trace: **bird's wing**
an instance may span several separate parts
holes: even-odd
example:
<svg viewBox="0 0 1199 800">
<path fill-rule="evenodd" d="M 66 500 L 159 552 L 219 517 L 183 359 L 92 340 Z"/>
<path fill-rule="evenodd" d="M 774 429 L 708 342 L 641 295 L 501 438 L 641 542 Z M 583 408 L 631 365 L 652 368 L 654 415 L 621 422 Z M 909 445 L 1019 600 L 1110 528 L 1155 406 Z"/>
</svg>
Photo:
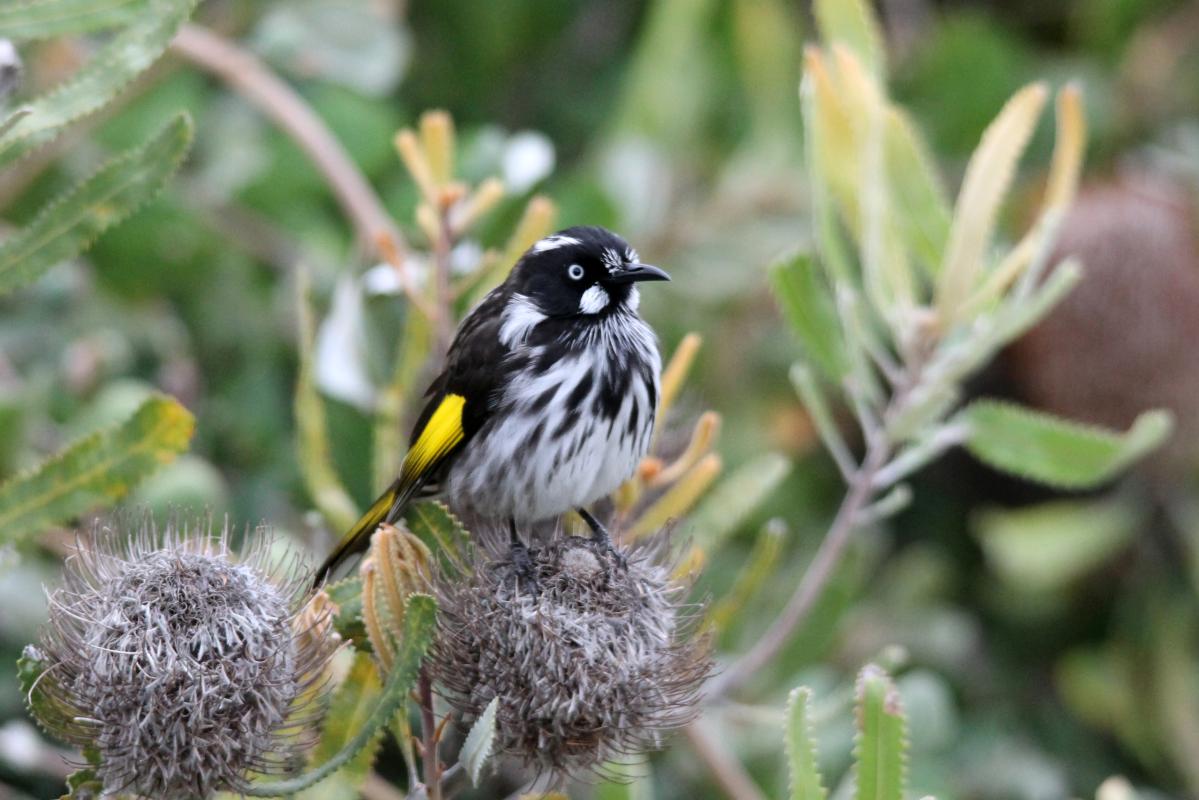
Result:
<svg viewBox="0 0 1199 800">
<path fill-rule="evenodd" d="M 412 498 L 432 477 L 436 476 L 491 415 L 502 373 L 499 367 L 510 351 L 498 338 L 506 298 L 501 288 L 494 291 L 462 321 L 447 355 L 446 367 L 426 392 L 429 398 L 414 427 L 409 450 L 402 464 L 399 476 L 342 538 L 316 574 L 317 586 L 344 558 L 366 549 L 374 531 L 381 522 L 392 523 L 399 518 Z"/>
</svg>

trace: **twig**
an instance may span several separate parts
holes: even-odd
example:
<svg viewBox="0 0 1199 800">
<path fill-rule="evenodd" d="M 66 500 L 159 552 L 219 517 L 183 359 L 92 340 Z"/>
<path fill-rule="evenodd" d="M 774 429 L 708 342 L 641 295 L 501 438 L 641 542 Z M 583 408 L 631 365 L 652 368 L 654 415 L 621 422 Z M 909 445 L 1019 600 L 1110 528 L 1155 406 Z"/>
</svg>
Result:
<svg viewBox="0 0 1199 800">
<path fill-rule="evenodd" d="M 712 736 L 704 723 L 698 721 L 685 728 L 685 734 L 696 752 L 708 767 L 726 794 L 734 800 L 765 800 L 765 797 L 743 768 L 730 753 L 723 749 L 718 741 Z"/>
<path fill-rule="evenodd" d="M 440 730 L 436 723 L 433 711 L 432 683 L 426 671 L 422 666 L 418 680 L 423 741 L 422 739 L 423 777 L 427 790 L 429 800 L 442 800 L 441 775 L 441 766 L 438 755 Z"/>
<path fill-rule="evenodd" d="M 861 513 L 874 495 L 874 476 L 886 461 L 890 450 L 886 437 L 871 437 L 861 466 L 853 473 L 847 493 L 826 535 L 783 612 L 753 647 L 722 674 L 716 677 L 709 688 L 709 697 L 716 697 L 732 692 L 769 663 L 783 648 L 811 610 L 831 577 L 859 523 Z"/>
<path fill-rule="evenodd" d="M 362 248 L 377 251 L 379 236 L 388 236 L 398 247 L 402 247 L 403 238 L 381 201 L 361 172 L 325 124 L 297 92 L 256 57 L 233 42 L 206 28 L 189 23 L 181 27 L 172 44 L 172 50 L 189 61 L 221 78 L 267 115 L 304 151 L 328 184 L 353 224 Z"/>
</svg>

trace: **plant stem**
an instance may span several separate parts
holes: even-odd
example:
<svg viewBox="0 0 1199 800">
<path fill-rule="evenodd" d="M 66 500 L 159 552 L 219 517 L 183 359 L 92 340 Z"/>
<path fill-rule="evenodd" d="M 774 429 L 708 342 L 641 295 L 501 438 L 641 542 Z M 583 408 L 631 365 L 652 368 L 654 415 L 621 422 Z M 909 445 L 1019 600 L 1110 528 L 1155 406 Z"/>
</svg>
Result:
<svg viewBox="0 0 1199 800">
<path fill-rule="evenodd" d="M 837 567 L 858 524 L 861 513 L 875 495 L 874 476 L 886 461 L 890 448 L 885 436 L 870 436 L 863 462 L 851 476 L 848 491 L 827 533 L 784 610 L 755 645 L 726 671 L 714 679 L 709 689 L 709 697 L 726 695 L 737 689 L 776 657 L 811 611 Z"/>
<path fill-rule="evenodd" d="M 433 711 L 431 680 L 423 666 L 419 675 L 418 684 L 423 740 L 423 778 L 427 789 L 429 800 L 442 800 L 441 781 L 441 767 L 438 755 L 439 738 L 437 726 Z"/>
<path fill-rule="evenodd" d="M 732 800 L 765 800 L 764 796 L 737 760 L 725 750 L 702 722 L 697 721 L 685 728 L 685 734 L 696 752 L 709 768 L 724 791 Z"/>
<path fill-rule="evenodd" d="M 305 153 L 325 180 L 355 227 L 359 240 L 363 247 L 378 254 L 380 237 L 386 237 L 398 248 L 402 248 L 404 239 L 380 199 L 340 143 L 320 118 L 298 93 L 255 56 L 231 41 L 204 27 L 188 23 L 182 26 L 172 43 L 172 50 L 190 62 L 218 76 L 271 118 Z"/>
</svg>

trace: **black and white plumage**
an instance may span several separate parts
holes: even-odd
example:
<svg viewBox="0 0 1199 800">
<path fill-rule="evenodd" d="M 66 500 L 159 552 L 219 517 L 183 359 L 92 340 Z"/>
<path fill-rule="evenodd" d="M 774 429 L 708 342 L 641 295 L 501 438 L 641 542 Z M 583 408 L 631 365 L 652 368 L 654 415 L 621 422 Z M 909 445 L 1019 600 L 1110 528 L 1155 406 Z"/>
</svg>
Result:
<svg viewBox="0 0 1199 800">
<path fill-rule="evenodd" d="M 522 256 L 507 279 L 462 320 L 448 353 L 445 368 L 431 386 L 400 476 L 342 541 L 318 573 L 318 582 L 346 555 L 364 548 L 379 522 L 394 522 L 414 495 L 437 493 L 458 513 L 516 524 L 540 521 L 576 508 L 582 513 L 601 542 L 608 534 L 584 509 L 609 494 L 631 476 L 650 445 L 659 394 L 660 360 L 654 332 L 638 315 L 638 281 L 670 279 L 663 270 L 639 263 L 637 253 L 617 235 L 599 227 L 574 227 L 540 240 Z"/>
</svg>

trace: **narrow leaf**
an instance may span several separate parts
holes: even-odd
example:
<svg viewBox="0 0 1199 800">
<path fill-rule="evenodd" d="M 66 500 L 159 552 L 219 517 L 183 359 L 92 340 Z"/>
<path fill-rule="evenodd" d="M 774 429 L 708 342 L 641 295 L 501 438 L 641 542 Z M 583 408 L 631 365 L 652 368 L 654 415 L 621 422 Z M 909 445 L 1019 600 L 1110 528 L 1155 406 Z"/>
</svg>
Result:
<svg viewBox="0 0 1199 800">
<path fill-rule="evenodd" d="M 849 47 L 876 78 L 882 78 L 885 71 L 885 49 L 880 25 L 868 0 L 816 0 L 813 9 L 823 42 L 830 44 L 839 42 Z"/>
<path fill-rule="evenodd" d="M 313 353 L 315 330 L 307 271 L 297 270 L 297 299 L 299 322 L 299 366 L 294 404 L 297 426 L 297 445 L 300 471 L 314 504 L 331 526 L 337 530 L 348 530 L 359 518 L 359 510 L 338 477 L 332 462 L 324 405 L 316 385 Z"/>
<path fill-rule="evenodd" d="M 827 380 L 838 382 L 848 371 L 848 361 L 840 335 L 841 327 L 838 321 L 831 288 L 827 285 L 819 268 L 810 254 L 797 253 L 778 261 L 770 268 L 770 278 L 776 300 L 799 338 L 805 353 Z"/>
<path fill-rule="evenodd" d="M 693 526 L 697 533 L 697 543 L 711 552 L 740 526 L 782 482 L 791 473 L 792 461 L 779 453 L 766 453 L 744 464 L 722 481 L 706 496 L 692 516 Z"/>
<path fill-rule="evenodd" d="M 810 714 L 812 691 L 805 686 L 791 691 L 787 704 L 785 742 L 788 762 L 790 793 L 791 800 L 823 800 L 828 795 L 820 776 Z"/>
<path fill-rule="evenodd" d="M 1161 410 L 1142 413 L 1124 434 L 1059 418 L 1003 402 L 979 400 L 959 413 L 958 419 L 968 426 L 966 446 L 973 455 L 993 468 L 1056 487 L 1079 489 L 1097 486 L 1115 477 L 1120 471 L 1158 446 L 1171 431 L 1172 419 L 1169 413 Z"/>
<path fill-rule="evenodd" d="M 1026 87 L 1013 96 L 983 134 L 980 144 L 970 159 L 956 205 L 954 217 L 939 279 L 936 301 L 939 315 L 946 327 L 958 317 L 960 305 L 975 288 L 991 240 L 1000 203 L 1006 195 L 1018 162 L 1034 129 L 1047 95 L 1045 85 L 1034 84 Z"/>
<path fill-rule="evenodd" d="M 926 144 L 905 112 L 889 104 L 885 145 L 885 155 L 892 196 L 897 199 L 891 209 L 900 235 L 910 250 L 930 273 L 938 270 L 948 240 L 951 216 L 943 187 Z"/>
<path fill-rule="evenodd" d="M 30 111 L 10 128 L 0 140 L 0 163 L 5 163 L 53 139 L 62 127 L 103 107 L 136 77 L 151 66 L 162 54 L 181 25 L 191 15 L 194 0 L 151 0 L 151 7 L 138 17 L 138 21 L 107 42 L 85 66 L 68 81 L 49 93 L 38 97 L 25 107 Z"/>
<path fill-rule="evenodd" d="M 740 617 L 750 600 L 757 595 L 758 591 L 783 563 L 779 557 L 788 531 L 783 521 L 775 519 L 769 522 L 754 540 L 753 547 L 730 588 L 719 600 L 711 606 L 705 626 L 720 632 Z"/>
<path fill-rule="evenodd" d="M 331 759 L 350 742 L 370 717 L 382 694 L 382 686 L 378 672 L 370 655 L 364 652 L 357 652 L 347 676 L 335 692 L 329 705 L 320 739 L 309 755 L 309 764 L 318 765 Z M 381 727 L 372 739 L 343 767 L 328 780 L 297 795 L 300 800 L 357 800 L 361 786 L 369 774 L 384 731 Z"/>
<path fill-rule="evenodd" d="M 22 2 L 13 2 L 0 6 L 0 37 L 16 41 L 37 40 L 66 35 L 75 35 L 133 24 L 139 13 L 145 13 L 150 0 L 26 0 Z"/>
<path fill-rule="evenodd" d="M 85 437 L 33 470 L 10 480 L 0 488 L 0 542 L 20 543 L 51 526 L 65 521 L 96 507 L 106 507 L 122 497 L 135 485 L 186 449 L 194 428 L 194 417 L 180 404 L 170 397 L 155 395 L 145 401 L 127 421 L 110 429 Z"/>
<path fill-rule="evenodd" d="M 127 217 L 156 195 L 179 166 L 191 142 L 192 128 L 189 117 L 179 114 L 145 145 L 114 158 L 93 175 L 44 208 L 35 219 L 0 246 L 0 295 L 36 279 L 48 269 L 88 248 L 102 232 Z"/>
<path fill-rule="evenodd" d="M 890 677 L 878 666 L 871 664 L 863 668 L 859 675 L 856 687 L 857 734 L 855 743 L 857 800 L 902 800 L 905 791 L 907 738 L 906 721 L 898 691 Z"/>
<path fill-rule="evenodd" d="M 474 786 L 478 786 L 482 770 L 491 756 L 496 735 L 496 722 L 499 700 L 498 696 L 493 698 L 479 717 L 473 724 L 461 749 L 460 760 Z"/>
</svg>

